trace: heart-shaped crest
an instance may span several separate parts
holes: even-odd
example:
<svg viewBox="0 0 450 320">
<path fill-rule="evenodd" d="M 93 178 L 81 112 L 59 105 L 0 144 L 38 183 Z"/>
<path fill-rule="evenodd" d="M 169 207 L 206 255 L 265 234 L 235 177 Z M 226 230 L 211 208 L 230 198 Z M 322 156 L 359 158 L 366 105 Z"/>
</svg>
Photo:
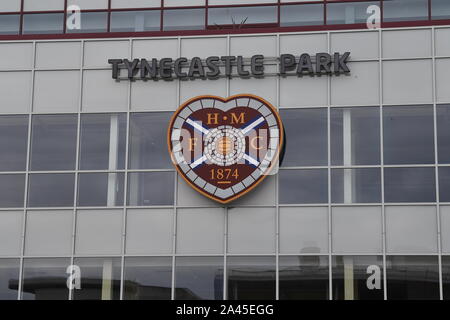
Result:
<svg viewBox="0 0 450 320">
<path fill-rule="evenodd" d="M 249 94 L 241 94 L 225 98 L 209 95 L 199 96 L 191 99 L 181 105 L 171 119 L 168 130 L 168 148 L 177 170 L 187 183 L 202 194 L 221 203 L 227 203 L 247 193 L 259 184 L 272 170 L 276 166 L 283 143 L 283 126 L 277 111 L 270 103 L 257 96 Z"/>
</svg>

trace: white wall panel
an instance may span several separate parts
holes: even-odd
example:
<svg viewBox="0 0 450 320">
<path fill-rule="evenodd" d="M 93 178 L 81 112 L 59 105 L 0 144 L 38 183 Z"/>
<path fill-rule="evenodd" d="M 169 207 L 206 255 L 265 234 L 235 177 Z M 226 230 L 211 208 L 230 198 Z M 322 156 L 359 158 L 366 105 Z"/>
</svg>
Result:
<svg viewBox="0 0 450 320">
<path fill-rule="evenodd" d="M 450 102 L 450 92 L 449 88 L 450 84 L 450 59 L 438 59 L 434 62 L 436 62 L 436 98 L 437 102 Z M 450 43 L 450 38 L 449 41 Z"/>
<path fill-rule="evenodd" d="M 21 0 L 2 0 L 4 1 L 0 1 L 0 12 L 16 12 L 20 11 L 21 4 Z"/>
<path fill-rule="evenodd" d="M 233 200 L 233 205 L 257 205 L 272 206 L 276 205 L 276 185 L 277 179 L 276 175 L 268 175 L 259 185 L 244 196 L 234 201 Z M 275 167 L 272 173 L 275 173 L 276 168 Z"/>
<path fill-rule="evenodd" d="M 31 80 L 31 72 L 0 72 L 0 112 L 5 113 L 19 113 L 28 112 L 30 108 Z"/>
<path fill-rule="evenodd" d="M 0 256 L 12 256 L 21 254 L 21 247 L 22 237 L 21 239 L 22 229 L 23 211 L 0 211 Z"/>
<path fill-rule="evenodd" d="M 97 9 L 107 9 L 108 7 L 108 0 L 67 0 L 68 6 L 73 5 L 77 5 L 82 9 L 80 10 Z"/>
<path fill-rule="evenodd" d="M 174 59 L 178 57 L 178 39 L 148 39 L 144 40 L 133 40 L 133 58 L 145 58 L 150 59 L 155 58 L 159 59 L 164 58 L 172 58 Z"/>
<path fill-rule="evenodd" d="M 33 43 L 0 43 L 0 69 L 22 69 L 31 68 L 33 64 L 33 55 L 32 57 L 33 49 Z"/>
<path fill-rule="evenodd" d="M 269 36 L 237 37 L 230 37 L 230 55 L 241 55 L 247 58 L 251 57 L 253 55 L 261 54 L 267 57 L 274 57 L 277 55 L 276 44 L 277 38 L 274 36 Z"/>
<path fill-rule="evenodd" d="M 129 41 L 86 41 L 84 46 L 84 67 L 102 67 L 111 68 L 111 66 L 108 62 L 108 59 L 122 59 L 129 58 Z"/>
<path fill-rule="evenodd" d="M 431 31 L 428 29 L 418 29 L 418 30 L 382 31 L 383 53 L 383 58 L 400 58 L 423 57 L 427 57 L 431 56 Z"/>
<path fill-rule="evenodd" d="M 201 95 L 214 95 L 224 97 L 226 97 L 226 87 L 227 89 L 226 79 L 222 78 L 221 79 L 211 80 L 207 80 L 199 79 L 189 80 L 191 79 L 181 81 L 180 96 L 180 104 L 187 100 L 196 96 Z"/>
<path fill-rule="evenodd" d="M 271 3 L 275 3 L 278 1 L 276 0 L 209 0 L 209 5 L 222 5 L 241 4 L 252 4 Z"/>
<path fill-rule="evenodd" d="M 161 5 L 161 0 L 112 0 L 111 3 L 111 8 L 141 8 L 160 7 Z"/>
<path fill-rule="evenodd" d="M 307 75 L 299 77 L 295 76 L 289 76 L 280 79 L 280 108 L 292 108 L 301 107 L 322 106 L 327 105 L 327 76 L 311 76 Z"/>
<path fill-rule="evenodd" d="M 64 10 L 64 0 L 24 0 L 24 10 L 27 11 L 40 11 L 59 10 Z M 11 0 L 9 0 L 2 0 L 7 2 Z"/>
<path fill-rule="evenodd" d="M 435 29 L 435 54 L 438 56 L 450 56 L 450 28 L 437 28 L 439 29 Z"/>
<path fill-rule="evenodd" d="M 375 59 L 379 57 L 379 34 L 377 30 L 372 32 L 354 32 L 330 33 L 331 45 L 330 53 L 338 52 L 342 53 L 347 52 L 351 52 L 350 56 L 349 61 L 353 60 L 364 59 Z"/>
<path fill-rule="evenodd" d="M 440 209 L 440 216 L 441 236 L 441 240 L 442 252 L 445 253 L 450 253 L 450 206 L 441 206 Z"/>
<path fill-rule="evenodd" d="M 36 68 L 79 68 L 80 66 L 81 42 L 38 42 L 36 45 Z"/>
<path fill-rule="evenodd" d="M 201 57 L 201 59 L 205 59 L 210 56 L 222 56 L 227 55 L 227 37 L 222 37 L 216 38 L 208 37 L 206 38 L 187 38 L 181 40 L 181 56 L 185 57 L 189 59 L 196 56 Z"/>
<path fill-rule="evenodd" d="M 280 35 L 280 54 L 294 54 L 296 57 L 303 53 L 315 54 L 321 52 L 327 52 L 327 35 L 323 33 L 316 34 L 292 35 Z"/>
<path fill-rule="evenodd" d="M 252 78 L 246 79 L 236 78 L 232 78 L 230 82 L 230 95 L 241 94 L 247 93 L 256 95 L 261 97 L 266 100 L 270 103 L 277 109 L 277 77 L 266 77 L 262 79 Z"/>
<path fill-rule="evenodd" d="M 178 80 L 169 81 L 161 80 L 155 81 L 149 80 L 147 81 L 137 81 L 132 83 L 131 90 L 131 109 L 138 111 L 163 110 L 174 110 L 178 107 L 177 94 L 177 90 Z"/>
<path fill-rule="evenodd" d="M 201 6 L 205 5 L 205 0 L 188 0 L 190 1 L 182 0 L 164 0 L 164 6 L 167 7 L 180 6 L 178 7 L 185 6 Z"/>
</svg>

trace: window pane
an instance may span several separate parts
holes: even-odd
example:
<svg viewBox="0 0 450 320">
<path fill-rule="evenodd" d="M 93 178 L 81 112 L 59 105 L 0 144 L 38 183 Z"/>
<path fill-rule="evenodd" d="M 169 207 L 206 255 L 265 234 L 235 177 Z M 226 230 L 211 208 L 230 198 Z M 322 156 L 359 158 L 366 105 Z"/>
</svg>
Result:
<svg viewBox="0 0 450 320">
<path fill-rule="evenodd" d="M 388 1 L 383 1 L 383 22 L 399 21 L 403 21 L 428 20 L 428 0 L 392 0 Z"/>
<path fill-rule="evenodd" d="M 385 202 L 432 202 L 436 201 L 435 184 L 435 168 L 384 168 L 385 191 Z"/>
<path fill-rule="evenodd" d="M 0 259 L 0 300 L 16 300 L 18 295 L 18 291 L 19 269 L 20 263 L 19 259 Z"/>
<path fill-rule="evenodd" d="M 121 258 L 74 258 L 74 265 L 80 266 L 81 278 L 81 289 L 73 290 L 73 300 L 118 300 L 120 297 L 120 285 L 121 263 Z"/>
<path fill-rule="evenodd" d="M 140 172 L 138 173 L 129 173 L 128 186 L 128 205 L 133 206 L 167 205 L 173 205 L 174 201 L 174 172 Z"/>
<path fill-rule="evenodd" d="M 277 7 L 273 6 L 264 6 L 260 7 L 243 7 L 221 8 L 212 8 L 208 10 L 208 25 L 212 26 L 217 25 L 233 25 L 237 27 L 244 27 L 249 24 L 268 23 L 277 23 Z"/>
<path fill-rule="evenodd" d="M 0 15 L 0 34 L 5 35 L 16 35 L 19 33 L 20 25 L 20 16 L 18 15 Z"/>
<path fill-rule="evenodd" d="M 281 166 L 312 166 L 327 165 L 327 109 L 292 109 L 290 110 L 280 110 L 280 114 L 283 121 L 286 137 L 286 149 L 283 161 Z"/>
<path fill-rule="evenodd" d="M 24 207 L 25 182 L 25 174 L 2 174 L 0 177 L 0 207 L 12 208 L 13 207 Z"/>
<path fill-rule="evenodd" d="M 80 156 L 80 170 L 107 170 L 124 169 L 126 141 L 126 114 L 85 114 L 81 116 Z"/>
<path fill-rule="evenodd" d="M 431 13 L 432 19 L 450 19 L 450 4 L 448 0 L 431 0 Z"/>
<path fill-rule="evenodd" d="M 80 16 L 81 25 L 80 23 L 81 29 L 71 29 L 67 28 L 67 33 L 97 33 L 106 32 L 107 30 L 108 12 L 82 12 Z"/>
<path fill-rule="evenodd" d="M 327 169 L 321 169 L 319 170 L 280 170 L 279 175 L 279 182 L 280 188 L 279 195 L 280 203 L 285 204 L 319 203 L 328 203 L 328 174 Z"/>
<path fill-rule="evenodd" d="M 434 256 L 388 256 L 386 261 L 387 283 L 387 289 L 388 299 L 397 300 L 439 300 L 439 281 L 438 258 Z"/>
<path fill-rule="evenodd" d="M 329 300 L 329 274 L 328 257 L 324 256 L 279 256 L 279 296 L 280 300 Z"/>
<path fill-rule="evenodd" d="M 151 112 L 153 113 L 137 113 L 131 114 L 130 121 L 130 125 L 129 168 L 134 169 L 157 169 L 172 168 L 172 165 L 167 147 L 166 138 L 167 140 L 167 127 L 172 113 Z"/>
<path fill-rule="evenodd" d="M 28 207 L 72 207 L 74 198 L 74 174 L 31 174 L 29 178 Z"/>
<path fill-rule="evenodd" d="M 124 285 L 124 291 L 123 296 L 124 300 L 171 300 L 172 274 L 172 257 L 153 257 L 149 258 L 145 257 L 145 258 L 125 258 Z"/>
<path fill-rule="evenodd" d="M 70 264 L 70 259 L 62 258 L 45 258 L 43 259 L 25 259 L 24 262 L 23 272 L 22 295 L 22 300 L 68 300 L 69 296 L 69 291 L 67 287 L 67 276 L 66 269 Z"/>
<path fill-rule="evenodd" d="M 205 9 L 187 9 L 169 10 L 164 10 L 163 24 L 164 22 L 163 31 L 174 30 L 197 30 L 205 28 Z"/>
<path fill-rule="evenodd" d="M 359 2 L 337 3 L 327 3 L 327 24 L 345 24 L 366 23 L 367 19 L 370 15 L 367 11 L 367 8 L 372 5 L 380 6 L 380 1 L 374 1 L 370 2 Z"/>
<path fill-rule="evenodd" d="M 446 300 L 450 300 L 450 256 L 442 256 L 442 272 L 443 292 L 443 299 Z"/>
<path fill-rule="evenodd" d="M 331 139 L 331 161 L 332 165 L 373 165 L 380 164 L 380 129 L 379 108 L 375 107 L 358 108 L 332 108 L 331 111 L 330 135 Z"/>
<path fill-rule="evenodd" d="M 381 202 L 381 172 L 379 168 L 363 168 L 361 169 L 332 169 L 331 174 L 331 195 L 333 203 L 374 203 Z"/>
<path fill-rule="evenodd" d="M 434 151 L 434 137 L 433 110 L 432 106 L 414 106 L 410 107 L 396 106 L 391 107 L 384 107 L 383 113 L 384 141 L 384 164 L 432 164 L 435 162 Z"/>
<path fill-rule="evenodd" d="M 62 13 L 48 13 L 44 14 L 23 14 L 23 34 L 59 34 L 63 32 L 64 14 Z"/>
<path fill-rule="evenodd" d="M 111 32 L 129 32 L 156 31 L 160 31 L 160 10 L 153 10 L 149 11 L 127 11 L 111 12 Z"/>
<path fill-rule="evenodd" d="M 119 206 L 123 205 L 124 191 L 124 173 L 89 173 L 85 174 L 83 173 L 79 174 L 78 189 L 78 206 Z"/>
<path fill-rule="evenodd" d="M 441 105 L 437 107 L 437 137 L 438 159 L 438 163 L 450 163 L 450 105 Z"/>
<path fill-rule="evenodd" d="M 324 8 L 322 4 L 306 4 L 302 5 L 285 5 L 280 7 L 280 24 L 282 27 L 297 26 L 320 25 L 324 24 Z"/>
<path fill-rule="evenodd" d="M 335 256 L 333 259 L 333 300 L 384 300 L 383 289 L 383 281 L 382 277 L 383 269 L 382 256 Z"/>
<path fill-rule="evenodd" d="M 439 167 L 438 175 L 439 177 L 439 198 L 440 202 L 450 202 L 450 167 Z"/>
<path fill-rule="evenodd" d="M 31 166 L 31 170 L 71 170 L 75 169 L 77 128 L 77 115 L 35 115 L 32 119 L 32 125 Z"/>
<path fill-rule="evenodd" d="M 175 299 L 180 300 L 197 300 L 201 299 L 212 300 L 223 300 L 223 268 L 224 261 L 223 257 L 179 257 L 176 259 L 175 282 Z"/>
<path fill-rule="evenodd" d="M 0 171 L 25 171 L 26 167 L 27 146 L 28 134 L 28 116 L 0 116 L 0 150 L 3 150 L 0 153 Z"/>
<path fill-rule="evenodd" d="M 275 300 L 275 267 L 275 257 L 227 257 L 227 284 L 228 300 Z"/>
</svg>

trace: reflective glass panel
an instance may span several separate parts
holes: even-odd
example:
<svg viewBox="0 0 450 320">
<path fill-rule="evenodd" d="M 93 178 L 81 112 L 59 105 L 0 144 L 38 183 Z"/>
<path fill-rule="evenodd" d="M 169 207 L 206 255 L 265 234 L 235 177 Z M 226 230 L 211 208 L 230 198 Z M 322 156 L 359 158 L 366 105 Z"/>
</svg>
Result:
<svg viewBox="0 0 450 320">
<path fill-rule="evenodd" d="M 32 121 L 31 160 L 30 158 L 31 170 L 35 171 L 50 170 L 71 170 L 75 169 L 76 155 L 77 123 L 77 115 L 34 115 Z"/>
<path fill-rule="evenodd" d="M 81 278 L 81 289 L 74 290 L 73 295 L 73 300 L 118 300 L 120 297 L 120 285 L 121 263 L 121 258 L 74 258 L 74 265 L 80 266 Z"/>
<path fill-rule="evenodd" d="M 324 9 L 323 4 L 305 4 L 301 5 L 285 5 L 280 7 L 280 24 L 282 27 L 297 26 L 320 25 L 324 24 Z"/>
<path fill-rule="evenodd" d="M 165 9 L 163 15 L 164 15 L 163 20 L 164 25 L 163 26 L 163 31 L 174 30 L 197 30 L 205 28 L 205 9 L 173 9 L 171 10 Z"/>
<path fill-rule="evenodd" d="M 3 150 L 0 153 L 0 171 L 25 171 L 26 166 L 28 131 L 28 116 L 12 116 L 0 116 L 0 150 Z"/>
<path fill-rule="evenodd" d="M 172 274 L 172 257 L 137 257 L 135 258 L 125 258 L 124 285 L 124 291 L 123 296 L 125 300 L 171 300 Z"/>
<path fill-rule="evenodd" d="M 387 291 L 388 299 L 397 300 L 439 300 L 439 279 L 438 256 L 388 256 L 386 261 L 387 283 Z"/>
<path fill-rule="evenodd" d="M 332 273 L 333 281 L 333 300 L 384 300 L 383 289 L 383 260 L 381 256 L 333 256 L 333 269 Z"/>
<path fill-rule="evenodd" d="M 197 300 L 201 299 L 212 300 L 223 300 L 223 279 L 224 261 L 223 257 L 177 257 L 176 261 L 175 278 L 175 299 L 180 300 Z"/>
<path fill-rule="evenodd" d="M 124 173 L 79 173 L 78 188 L 78 206 L 119 206 L 123 205 L 124 193 Z"/>
<path fill-rule="evenodd" d="M 435 178 L 435 168 L 384 168 L 384 182 L 385 202 L 432 202 L 436 201 Z"/>
<path fill-rule="evenodd" d="M 25 174 L 2 174 L 0 177 L 0 207 L 6 207 L 10 208 L 15 207 L 24 207 L 25 178 Z"/>
<path fill-rule="evenodd" d="M 81 117 L 80 150 L 80 163 L 79 165 L 81 170 L 106 170 L 123 169 L 125 165 L 126 133 L 126 114 L 83 114 Z"/>
<path fill-rule="evenodd" d="M 20 264 L 19 259 L 0 259 L 0 300 L 16 300 L 18 295 L 19 270 Z"/>
<path fill-rule="evenodd" d="M 375 1 L 367 2 L 357 2 L 335 3 L 327 3 L 327 24 L 345 24 L 366 23 L 367 19 L 373 13 L 367 13 L 367 8 L 372 5 L 380 6 L 380 1 Z"/>
<path fill-rule="evenodd" d="M 67 28 L 66 33 L 97 33 L 106 32 L 107 30 L 108 12 L 81 12 L 80 19 L 81 23 L 79 29 L 75 28 Z"/>
<path fill-rule="evenodd" d="M 129 173 L 128 184 L 128 205 L 133 206 L 167 205 L 173 205 L 174 199 L 174 172 L 138 172 L 136 173 Z"/>
<path fill-rule="evenodd" d="M 152 10 L 146 11 L 140 10 L 142 11 L 120 11 L 111 13 L 111 32 L 132 32 L 155 31 L 160 31 L 160 22 L 161 14 L 160 10 Z"/>
<path fill-rule="evenodd" d="M 380 164 L 380 129 L 379 108 L 375 107 L 357 107 L 353 108 L 331 108 L 330 136 L 331 142 L 331 165 L 373 165 Z"/>
<path fill-rule="evenodd" d="M 438 105 L 437 108 L 437 136 L 438 158 L 438 163 L 450 163 L 450 105 Z"/>
<path fill-rule="evenodd" d="M 72 207 L 74 203 L 74 184 L 75 174 L 30 174 L 29 179 L 28 206 L 31 207 Z"/>
<path fill-rule="evenodd" d="M 66 269 L 70 264 L 70 259 L 66 258 L 43 258 L 39 259 L 24 259 L 22 287 L 22 300 L 68 300 L 69 296 L 69 290 L 67 286 L 67 276 Z"/>
<path fill-rule="evenodd" d="M 279 199 L 280 203 L 285 204 L 320 203 L 328 203 L 328 174 L 327 169 L 314 169 L 312 170 L 280 170 L 279 175 Z"/>
<path fill-rule="evenodd" d="M 212 26 L 217 25 L 233 25 L 237 27 L 245 27 L 246 24 L 271 23 L 277 23 L 277 6 L 263 6 L 261 7 L 242 7 L 220 8 L 210 8 L 208 11 L 208 25 Z"/>
<path fill-rule="evenodd" d="M 129 168 L 134 169 L 152 169 L 173 168 L 167 148 L 167 125 L 171 117 L 171 113 L 161 112 L 153 112 L 149 113 L 135 113 L 130 115 L 130 131 L 129 160 Z"/>
<path fill-rule="evenodd" d="M 59 34 L 63 32 L 64 14 L 62 13 L 41 13 L 37 14 L 23 14 L 23 34 Z"/>
<path fill-rule="evenodd" d="M 428 0 L 391 0 L 383 2 L 383 22 L 403 21 L 428 20 Z"/>
<path fill-rule="evenodd" d="M 19 34 L 20 26 L 20 15 L 13 14 L 15 15 L 0 15 L 0 34 L 5 35 L 15 35 Z"/>
<path fill-rule="evenodd" d="M 279 296 L 280 300 L 329 300 L 329 275 L 328 256 L 279 256 Z"/>
<path fill-rule="evenodd" d="M 434 133 L 433 110 L 432 106 L 393 106 L 383 108 L 384 148 L 384 163 L 389 165 L 392 164 L 432 164 L 435 162 L 434 151 Z"/>
<path fill-rule="evenodd" d="M 328 161 L 327 156 L 327 109 L 287 109 L 279 111 L 282 119 L 286 135 L 286 149 L 282 163 L 282 166 L 312 166 L 327 165 Z"/>
<path fill-rule="evenodd" d="M 450 19 L 450 4 L 448 0 L 431 0 L 431 18 L 434 19 Z"/>
<path fill-rule="evenodd" d="M 439 201 L 444 202 L 450 202 L 450 167 L 439 167 L 438 175 L 439 177 Z"/>
<path fill-rule="evenodd" d="M 331 169 L 331 197 L 333 203 L 374 203 L 381 202 L 381 170 L 378 168 L 363 168 L 359 169 Z"/>
<path fill-rule="evenodd" d="M 256 257 L 232 256 L 227 258 L 227 284 L 228 300 L 275 300 L 275 268 L 275 257 Z"/>
</svg>

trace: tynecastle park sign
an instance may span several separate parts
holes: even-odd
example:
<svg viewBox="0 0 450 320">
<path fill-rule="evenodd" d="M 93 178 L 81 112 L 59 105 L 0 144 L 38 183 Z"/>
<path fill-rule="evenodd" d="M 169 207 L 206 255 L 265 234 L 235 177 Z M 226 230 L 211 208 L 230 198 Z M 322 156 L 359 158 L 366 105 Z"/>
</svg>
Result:
<svg viewBox="0 0 450 320">
<path fill-rule="evenodd" d="M 306 74 L 310 76 L 332 74 L 336 75 L 349 73 L 350 70 L 347 64 L 351 52 L 345 52 L 344 54 L 338 53 L 331 54 L 325 53 L 319 53 L 312 55 L 305 53 L 298 56 L 290 54 L 283 54 L 276 58 L 267 59 L 262 55 L 254 55 L 250 58 L 245 58 L 242 56 L 210 56 L 203 60 L 199 57 L 194 57 L 190 60 L 184 57 L 175 59 L 169 58 L 155 59 L 109 59 L 108 63 L 112 65 L 112 78 L 118 80 L 124 79 L 135 80 L 172 80 L 176 78 L 181 79 L 216 79 L 222 77 L 239 77 L 243 78 L 254 77 L 265 77 L 265 72 L 264 68 L 265 64 L 274 64 L 278 65 L 278 75 L 284 76 L 293 75 L 301 76 Z"/>
</svg>

